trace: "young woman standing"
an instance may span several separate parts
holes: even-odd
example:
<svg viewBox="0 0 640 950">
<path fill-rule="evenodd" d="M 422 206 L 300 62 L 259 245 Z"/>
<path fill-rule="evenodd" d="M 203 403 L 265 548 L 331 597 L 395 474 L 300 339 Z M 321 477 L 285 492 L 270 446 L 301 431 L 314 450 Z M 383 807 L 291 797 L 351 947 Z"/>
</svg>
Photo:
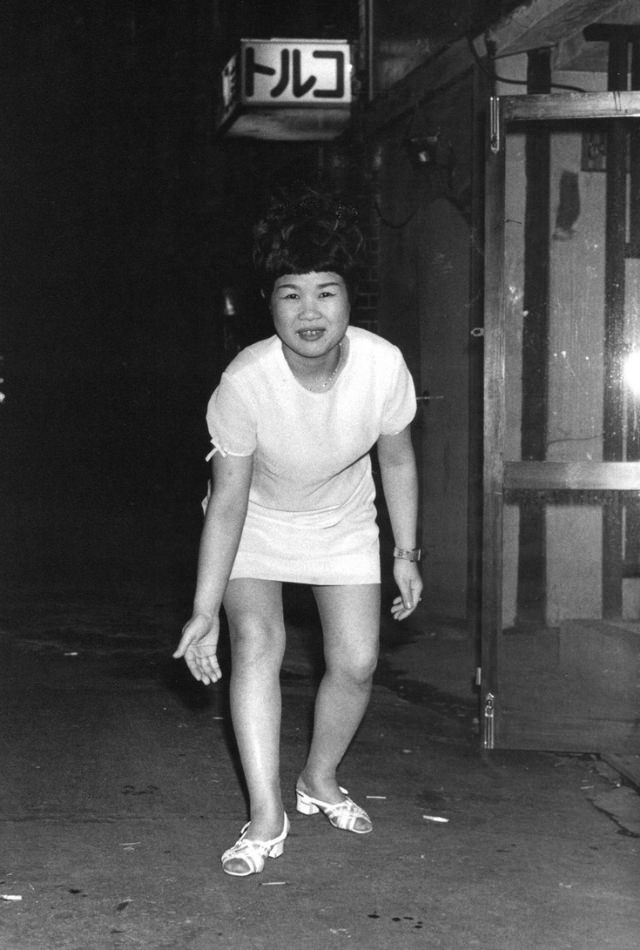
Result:
<svg viewBox="0 0 640 950">
<path fill-rule="evenodd" d="M 338 784 L 337 769 L 366 711 L 378 655 L 380 616 L 380 561 L 370 451 L 375 446 L 395 543 L 393 572 L 399 592 L 390 609 L 399 621 L 415 610 L 422 590 L 416 534 L 418 494 L 416 468 L 409 427 L 417 408 L 413 383 L 399 349 L 376 335 L 350 325 L 350 284 L 358 265 L 362 241 L 353 210 L 325 195 L 311 192 L 275 201 L 256 228 L 254 258 L 276 334 L 242 351 L 228 367 L 210 401 L 206 415 L 213 445 L 213 490 L 208 503 L 201 542 L 197 585 L 192 617 L 185 626 L 175 657 L 184 657 L 196 680 L 214 684 L 221 676 L 217 655 L 220 608 L 224 606 L 230 632 L 232 667 L 230 688 L 233 723 L 250 799 L 250 819 L 237 842 L 221 856 L 224 872 L 238 877 L 262 871 L 266 858 L 281 855 L 290 825 L 282 801 L 279 761 L 281 705 L 279 676 L 285 648 L 282 582 L 311 584 L 321 618 L 326 668 L 317 693 L 312 741 L 296 787 L 297 810 L 307 815 L 322 811 L 334 827 L 364 835 L 372 830 L 371 819 Z"/>
</svg>

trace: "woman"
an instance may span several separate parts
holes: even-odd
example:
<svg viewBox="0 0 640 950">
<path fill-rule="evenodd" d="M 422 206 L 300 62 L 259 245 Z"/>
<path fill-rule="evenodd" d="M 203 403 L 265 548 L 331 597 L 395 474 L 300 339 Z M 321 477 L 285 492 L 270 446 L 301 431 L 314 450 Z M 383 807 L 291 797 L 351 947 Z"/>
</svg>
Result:
<svg viewBox="0 0 640 950">
<path fill-rule="evenodd" d="M 416 406 L 414 386 L 399 350 L 378 336 L 349 325 L 349 291 L 362 243 L 353 210 L 313 191 L 275 202 L 255 230 L 254 259 L 274 324 L 275 335 L 245 349 L 230 363 L 209 403 L 207 419 L 213 445 L 213 485 L 202 534 L 194 608 L 174 657 L 184 657 L 195 679 L 209 685 L 222 676 L 216 656 L 220 607 L 224 606 L 230 633 L 232 667 L 230 688 L 232 719 L 250 799 L 250 819 L 237 843 L 222 854 L 223 871 L 236 877 L 262 872 L 266 857 L 280 857 L 289 829 L 280 787 L 279 756 L 281 701 L 279 677 L 285 646 L 281 583 L 298 582 L 312 585 L 322 625 L 326 669 L 317 694 L 312 742 L 296 787 L 297 809 L 304 814 L 324 813 L 334 827 L 365 835 L 372 830 L 371 819 L 337 783 L 336 771 L 366 711 L 378 654 L 380 597 L 379 548 L 369 450 L 376 445 L 384 493 L 395 541 L 394 575 L 399 591 L 390 611 L 400 621 L 415 609 L 422 589 L 416 544 L 417 475 L 409 428 Z"/>
</svg>

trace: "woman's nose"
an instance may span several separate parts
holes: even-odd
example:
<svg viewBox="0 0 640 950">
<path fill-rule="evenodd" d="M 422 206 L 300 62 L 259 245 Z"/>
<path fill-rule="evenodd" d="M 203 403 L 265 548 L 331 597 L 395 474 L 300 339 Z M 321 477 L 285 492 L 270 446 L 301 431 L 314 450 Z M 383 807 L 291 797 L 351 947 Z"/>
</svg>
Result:
<svg viewBox="0 0 640 950">
<path fill-rule="evenodd" d="M 302 300 L 301 314 L 306 319 L 314 319 L 319 316 L 319 312 L 316 301 L 312 298 Z"/>
</svg>

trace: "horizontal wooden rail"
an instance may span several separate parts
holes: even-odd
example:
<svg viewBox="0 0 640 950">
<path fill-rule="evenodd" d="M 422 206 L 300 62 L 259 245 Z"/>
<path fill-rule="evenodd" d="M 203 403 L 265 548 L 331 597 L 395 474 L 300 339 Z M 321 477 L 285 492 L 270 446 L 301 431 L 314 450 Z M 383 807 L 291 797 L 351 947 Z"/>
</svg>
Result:
<svg viewBox="0 0 640 950">
<path fill-rule="evenodd" d="M 617 92 L 547 94 L 535 94 L 499 97 L 503 122 L 559 119 L 563 120 L 586 119 L 584 120 L 635 117 L 640 117 L 640 91 L 621 91 Z"/>
<path fill-rule="evenodd" d="M 505 462 L 503 484 L 506 490 L 552 491 L 559 490 L 573 490 L 588 491 L 592 490 L 613 491 L 640 491 L 640 462 L 534 462 Z"/>
</svg>

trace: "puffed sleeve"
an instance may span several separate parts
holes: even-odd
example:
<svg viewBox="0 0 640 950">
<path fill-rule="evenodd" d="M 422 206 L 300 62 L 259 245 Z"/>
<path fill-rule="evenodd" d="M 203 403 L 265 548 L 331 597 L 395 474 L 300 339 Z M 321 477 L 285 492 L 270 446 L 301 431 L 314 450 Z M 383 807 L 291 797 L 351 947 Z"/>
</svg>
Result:
<svg viewBox="0 0 640 950">
<path fill-rule="evenodd" d="M 218 451 L 222 456 L 248 456 L 254 452 L 257 444 L 257 424 L 256 415 L 250 401 L 235 380 L 224 372 L 219 384 L 210 399 L 207 408 L 206 419 L 213 447 L 206 459 L 210 459 Z"/>
<path fill-rule="evenodd" d="M 389 370 L 387 396 L 383 409 L 380 431 L 382 435 L 396 435 L 409 425 L 415 416 L 417 406 L 414 382 L 403 357 L 399 349 L 393 345 L 390 349 L 390 365 Z"/>
</svg>

